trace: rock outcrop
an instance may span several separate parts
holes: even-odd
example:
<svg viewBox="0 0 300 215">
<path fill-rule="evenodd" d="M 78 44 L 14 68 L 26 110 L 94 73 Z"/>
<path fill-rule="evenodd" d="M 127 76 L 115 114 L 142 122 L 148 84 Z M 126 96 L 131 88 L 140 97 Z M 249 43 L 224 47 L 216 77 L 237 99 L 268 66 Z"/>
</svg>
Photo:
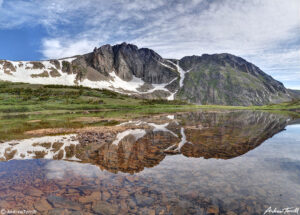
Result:
<svg viewBox="0 0 300 215">
<path fill-rule="evenodd" d="M 169 63 L 152 50 L 145 48 L 138 49 L 138 47 L 130 44 L 122 43 L 122 44 L 113 46 L 109 45 L 102 46 L 99 49 L 95 48 L 93 52 L 82 56 L 81 58 L 85 60 L 87 64 L 104 75 L 108 75 L 111 71 L 115 71 L 118 76 L 122 79 L 126 81 L 132 80 L 134 76 L 141 79 L 147 83 L 152 84 L 158 84 L 167 83 L 176 77 L 177 77 L 177 73 L 175 71 L 175 67 L 173 70 L 163 65 Z"/>
</svg>

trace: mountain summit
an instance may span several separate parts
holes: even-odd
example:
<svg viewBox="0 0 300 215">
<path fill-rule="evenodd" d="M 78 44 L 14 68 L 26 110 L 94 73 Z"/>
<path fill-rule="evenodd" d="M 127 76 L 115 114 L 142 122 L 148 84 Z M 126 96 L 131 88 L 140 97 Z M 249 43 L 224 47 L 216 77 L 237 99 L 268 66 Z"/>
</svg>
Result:
<svg viewBox="0 0 300 215">
<path fill-rule="evenodd" d="M 165 59 L 152 50 L 145 48 L 140 48 L 131 44 L 124 43 L 112 46 L 110 45 L 105 45 L 99 48 L 95 48 L 93 52 L 69 58 L 48 60 L 49 61 L 14 61 L 0 60 L 0 80 L 15 82 L 23 82 L 35 84 L 50 84 L 75 85 L 103 89 L 108 89 L 117 92 L 136 96 L 144 98 L 162 98 L 170 100 L 179 99 L 198 104 L 243 105 L 262 105 L 272 103 L 276 103 L 291 100 L 290 92 L 280 83 L 254 65 L 239 57 L 229 54 L 215 54 L 211 55 L 205 54 L 201 56 L 187 56 L 179 60 L 175 59 Z"/>
</svg>

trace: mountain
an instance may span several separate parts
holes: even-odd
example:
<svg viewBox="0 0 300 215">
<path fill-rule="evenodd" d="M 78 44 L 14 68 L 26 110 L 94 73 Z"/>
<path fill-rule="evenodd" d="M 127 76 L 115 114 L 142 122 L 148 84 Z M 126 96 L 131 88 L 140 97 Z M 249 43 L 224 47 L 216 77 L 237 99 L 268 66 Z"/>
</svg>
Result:
<svg viewBox="0 0 300 215">
<path fill-rule="evenodd" d="M 217 54 L 209 55 L 205 54 L 200 57 L 198 56 L 185 57 L 180 60 L 179 64 L 185 71 L 189 71 L 186 75 L 183 86 L 178 93 L 179 98 L 195 103 L 208 104 L 220 104 L 243 105 L 259 105 L 271 103 L 277 103 L 289 100 L 291 96 L 288 90 L 284 86 L 284 85 L 265 73 L 256 66 L 239 57 L 229 54 Z"/>
<path fill-rule="evenodd" d="M 277 103 L 291 100 L 293 96 L 291 92 L 285 88 L 282 84 L 266 74 L 256 66 L 239 57 L 229 54 L 215 54 L 211 55 L 205 54 L 201 56 L 187 56 L 179 60 L 175 59 L 165 59 L 152 50 L 145 48 L 140 48 L 131 44 L 124 43 L 112 46 L 110 45 L 105 45 L 99 48 L 95 48 L 93 52 L 68 58 L 29 62 L 23 61 L 14 61 L 0 60 L 0 80 L 38 84 L 80 85 L 93 88 L 108 89 L 116 92 L 133 95 L 138 97 L 151 99 L 160 98 L 171 100 L 175 99 L 184 100 L 192 103 L 201 104 L 244 105 L 262 105 L 272 103 Z"/>
<path fill-rule="evenodd" d="M 294 97 L 292 98 L 299 99 L 300 99 L 300 90 L 289 89 L 290 94 Z"/>
</svg>

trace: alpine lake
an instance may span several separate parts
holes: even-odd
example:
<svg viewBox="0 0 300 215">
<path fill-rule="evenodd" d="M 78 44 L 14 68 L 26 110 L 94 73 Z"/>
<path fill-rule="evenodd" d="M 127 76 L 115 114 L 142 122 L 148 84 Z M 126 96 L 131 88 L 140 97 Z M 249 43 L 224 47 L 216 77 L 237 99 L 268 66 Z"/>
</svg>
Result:
<svg viewBox="0 0 300 215">
<path fill-rule="evenodd" d="M 300 119 L 292 115 L 262 111 L 240 110 L 193 110 L 189 112 L 179 112 L 159 114 L 139 115 L 126 119 L 119 120 L 102 112 L 82 115 L 58 121 L 51 119 L 41 119 L 33 120 L 27 115 L 2 115 L 0 133 L 0 210 L 5 213 L 23 211 L 33 214 L 144 214 L 154 215 L 173 214 L 224 214 L 229 215 L 272 214 L 269 210 L 289 208 L 294 210 L 285 214 L 295 214 L 300 206 Z"/>
</svg>

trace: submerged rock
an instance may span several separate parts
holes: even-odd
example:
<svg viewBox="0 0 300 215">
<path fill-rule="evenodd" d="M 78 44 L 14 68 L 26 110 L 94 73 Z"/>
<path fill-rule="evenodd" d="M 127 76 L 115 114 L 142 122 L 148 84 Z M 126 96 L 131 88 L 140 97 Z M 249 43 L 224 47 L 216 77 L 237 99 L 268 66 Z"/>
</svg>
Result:
<svg viewBox="0 0 300 215">
<path fill-rule="evenodd" d="M 118 214 L 119 209 L 117 205 L 111 204 L 107 202 L 102 201 L 98 201 L 94 203 L 93 202 L 92 208 L 94 212 L 101 214 Z"/>
</svg>

